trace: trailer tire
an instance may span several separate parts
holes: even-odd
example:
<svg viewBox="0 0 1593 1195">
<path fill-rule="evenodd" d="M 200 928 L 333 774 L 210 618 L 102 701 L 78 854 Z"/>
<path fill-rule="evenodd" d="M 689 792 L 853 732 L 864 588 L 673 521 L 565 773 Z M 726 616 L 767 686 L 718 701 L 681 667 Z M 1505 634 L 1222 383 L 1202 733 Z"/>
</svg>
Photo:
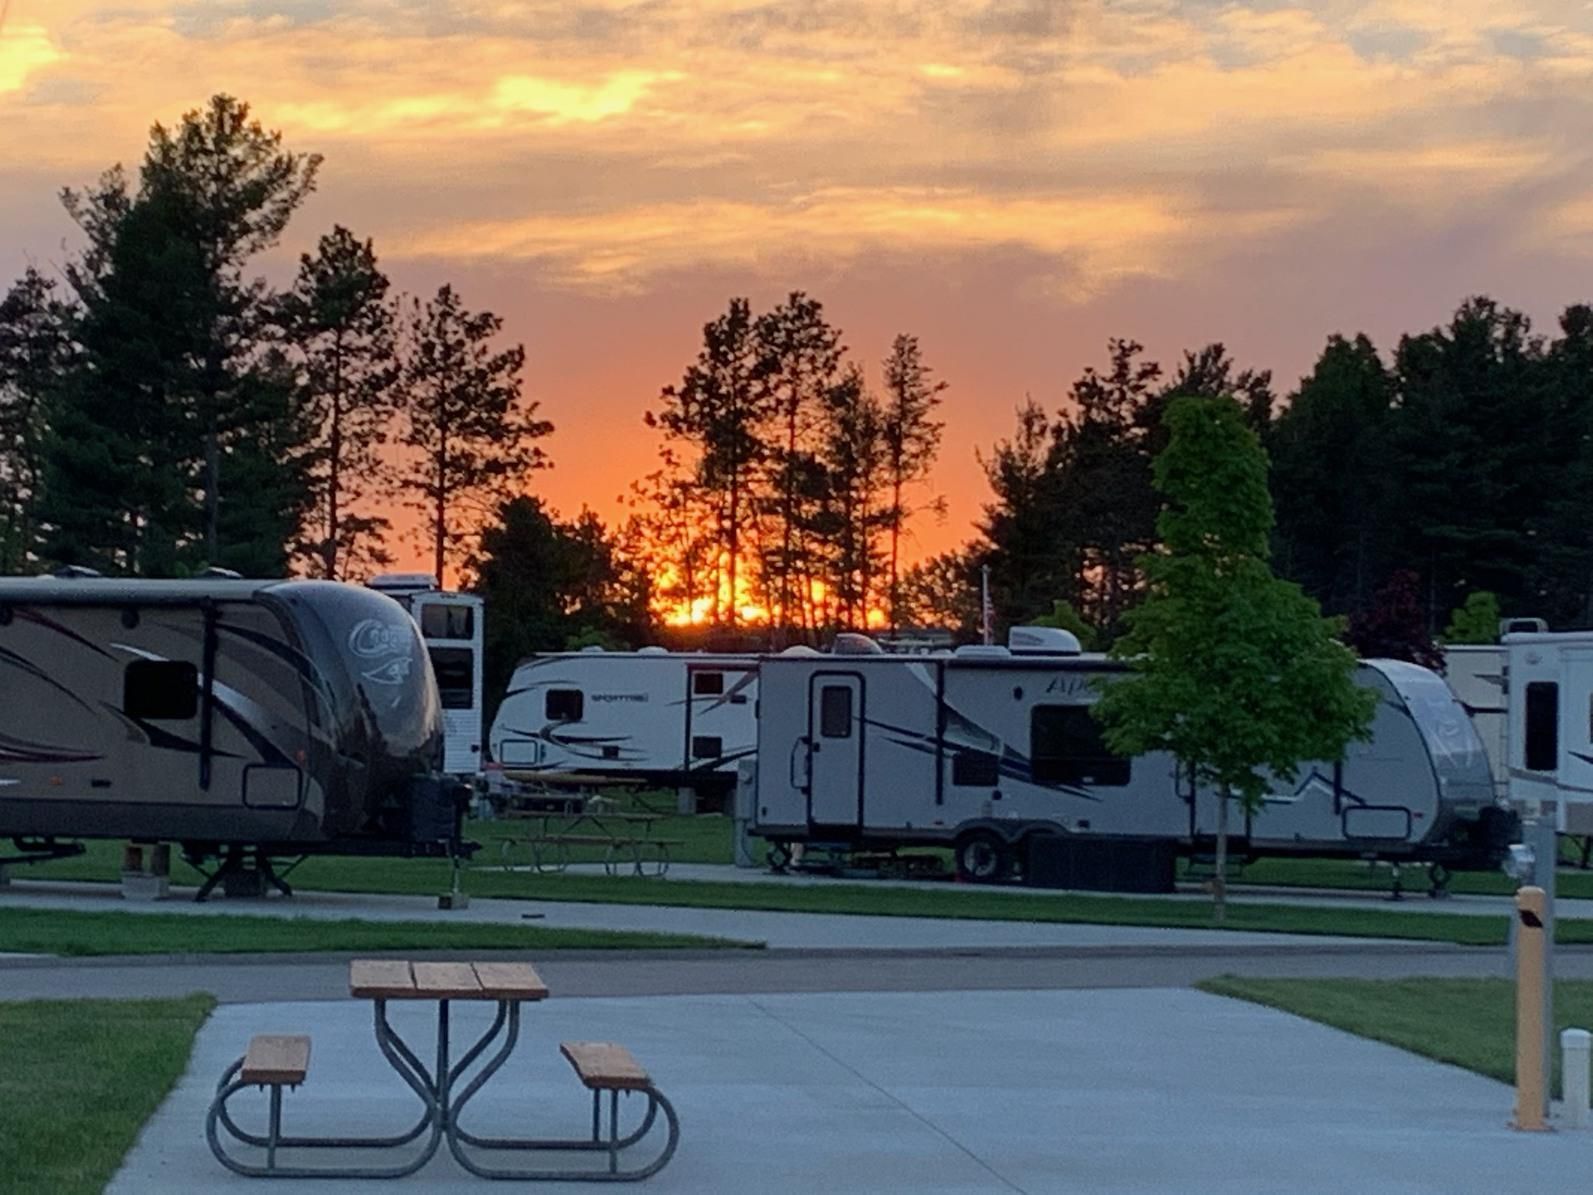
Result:
<svg viewBox="0 0 1593 1195">
<path fill-rule="evenodd" d="M 957 876 L 966 883 L 992 883 L 1001 879 L 1009 870 L 1012 860 L 1009 844 L 993 831 L 986 829 L 971 830 L 957 839 L 954 847 Z"/>
</svg>

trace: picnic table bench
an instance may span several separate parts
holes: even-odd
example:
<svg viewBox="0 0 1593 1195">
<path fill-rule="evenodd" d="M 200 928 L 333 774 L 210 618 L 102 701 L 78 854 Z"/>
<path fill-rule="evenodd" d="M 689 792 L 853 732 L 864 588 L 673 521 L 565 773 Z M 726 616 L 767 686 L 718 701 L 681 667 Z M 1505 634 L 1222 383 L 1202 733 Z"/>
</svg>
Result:
<svg viewBox="0 0 1593 1195">
<path fill-rule="evenodd" d="M 683 839 L 653 837 L 651 828 L 666 815 L 646 813 L 584 811 L 564 818 L 552 813 L 530 815 L 527 820 L 538 822 L 537 831 L 499 837 L 501 859 L 508 866 L 513 848 L 523 846 L 529 849 L 532 867 L 539 873 L 562 873 L 569 867 L 571 847 L 604 847 L 603 865 L 607 874 L 618 875 L 627 862 L 633 874 L 661 876 L 668 872 L 671 848 L 686 845 Z M 563 824 L 554 830 L 555 819 Z"/>
<path fill-rule="evenodd" d="M 678 1145 L 679 1125 L 674 1109 L 626 1047 L 613 1042 L 564 1042 L 559 1049 L 593 1098 L 591 1136 L 580 1138 L 481 1137 L 461 1127 L 461 1113 L 506 1063 L 518 1043 L 522 1005 L 548 998 L 548 988 L 529 964 L 494 962 L 461 963 L 358 959 L 350 964 L 350 994 L 373 1002 L 376 1043 L 387 1061 L 423 1103 L 420 1119 L 404 1133 L 372 1137 L 291 1137 L 282 1133 L 282 1093 L 307 1081 L 311 1041 L 307 1035 L 258 1035 L 222 1076 L 206 1119 L 206 1137 L 215 1156 L 230 1170 L 249 1177 L 331 1178 L 399 1178 L 421 1169 L 445 1142 L 460 1165 L 479 1177 L 525 1181 L 547 1180 L 632 1181 L 649 1177 L 668 1163 Z M 431 1000 L 437 1005 L 436 1063 L 430 1069 L 389 1023 L 386 1005 L 393 1000 Z M 385 1166 L 299 1166 L 278 1164 L 279 1151 L 357 1150 L 371 1152 L 400 1149 L 425 1138 L 416 1156 Z M 451 1051 L 450 1004 L 459 1001 L 494 1001 L 498 1007 L 490 1028 L 454 1062 Z M 607 1167 L 532 1168 L 489 1164 L 485 1154 L 526 1152 L 603 1153 Z M 240 1128 L 228 1110 L 229 1100 L 250 1086 L 268 1090 L 268 1122 L 264 1135 Z M 661 1112 L 667 1125 L 664 1146 L 649 1162 L 621 1168 L 627 1150 L 649 1135 Z M 619 1098 L 635 1093 L 647 1101 L 639 1126 L 621 1136 Z M 237 1142 L 264 1151 L 263 1161 L 246 1161 L 220 1139 L 223 1131 Z M 606 1137 L 602 1118 L 604 1094 L 609 1095 Z"/>
</svg>

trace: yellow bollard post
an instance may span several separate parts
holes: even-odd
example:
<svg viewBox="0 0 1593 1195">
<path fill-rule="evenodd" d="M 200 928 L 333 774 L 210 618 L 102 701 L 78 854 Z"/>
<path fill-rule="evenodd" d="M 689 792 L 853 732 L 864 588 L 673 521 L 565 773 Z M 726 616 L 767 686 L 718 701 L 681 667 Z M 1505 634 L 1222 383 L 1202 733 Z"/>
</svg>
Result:
<svg viewBox="0 0 1593 1195">
<path fill-rule="evenodd" d="M 1512 1127 L 1524 1131 L 1548 1131 L 1544 1113 L 1548 1080 L 1547 1061 L 1544 1051 L 1545 919 L 1545 890 L 1539 887 L 1520 888 L 1516 896 L 1517 916 L 1516 1065 L 1516 1109 Z"/>
</svg>

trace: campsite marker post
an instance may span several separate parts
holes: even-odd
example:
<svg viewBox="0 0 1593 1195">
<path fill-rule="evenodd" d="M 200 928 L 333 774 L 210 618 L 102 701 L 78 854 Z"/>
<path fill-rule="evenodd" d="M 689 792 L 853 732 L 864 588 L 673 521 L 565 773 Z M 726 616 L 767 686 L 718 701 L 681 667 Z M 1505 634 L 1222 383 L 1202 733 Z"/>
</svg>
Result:
<svg viewBox="0 0 1593 1195">
<path fill-rule="evenodd" d="M 1548 1070 L 1545 1049 L 1545 894 L 1543 888 L 1528 886 L 1519 890 L 1516 896 L 1517 921 L 1516 1052 L 1516 1106 L 1513 1127 L 1523 1131 L 1547 1131 L 1545 1109 L 1548 1096 Z"/>
</svg>

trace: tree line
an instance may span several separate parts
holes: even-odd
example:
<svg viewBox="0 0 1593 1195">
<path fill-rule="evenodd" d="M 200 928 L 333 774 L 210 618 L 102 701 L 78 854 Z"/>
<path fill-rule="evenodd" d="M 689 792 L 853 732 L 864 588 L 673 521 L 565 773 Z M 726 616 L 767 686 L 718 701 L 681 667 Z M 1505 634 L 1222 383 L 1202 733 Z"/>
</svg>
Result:
<svg viewBox="0 0 1593 1195">
<path fill-rule="evenodd" d="M 275 289 L 255 270 L 317 185 L 322 158 L 289 150 L 239 100 L 220 94 L 170 128 L 156 123 L 135 175 L 115 165 L 88 188 L 63 190 L 61 200 L 86 242 L 55 280 L 30 267 L 0 301 L 0 573 L 75 564 L 135 576 L 190 575 L 208 566 L 259 576 L 359 577 L 391 561 L 389 509 L 401 502 L 420 513 L 436 574 L 444 579 L 450 557 L 547 459 L 537 442 L 553 430 L 521 392 L 524 349 L 497 343 L 502 321 L 491 312 L 470 310 L 450 284 L 425 299 L 394 294 L 370 240 L 337 225 L 301 256 L 290 286 Z"/>
<path fill-rule="evenodd" d="M 1162 501 L 1152 485 L 1152 461 L 1165 442 L 1161 413 L 1177 396 L 1234 397 L 1270 457 L 1269 486 L 1277 518 L 1269 540 L 1274 566 L 1333 614 L 1348 617 L 1350 641 L 1366 651 L 1448 631 L 1452 640 L 1493 634 L 1482 626 L 1500 615 L 1542 617 L 1553 626 L 1593 625 L 1593 531 L 1585 482 L 1593 478 L 1593 308 L 1576 304 L 1563 311 L 1554 336 L 1535 333 L 1527 316 L 1483 296 L 1464 300 L 1446 325 L 1401 337 L 1387 360 L 1366 335 L 1331 336 L 1309 374 L 1279 403 L 1268 371 L 1240 368 L 1220 343 L 1187 353 L 1169 375 L 1132 339 L 1110 340 L 1104 368 L 1087 367 L 1069 391 L 1069 405 L 1054 415 L 1030 400 L 1018 410 L 1016 430 L 981 458 L 992 492 L 972 541 L 910 569 L 902 583 L 911 618 L 972 634 L 979 620 L 979 571 L 988 566 L 996 612 L 1004 625 L 1056 618 L 1109 642 L 1121 632 L 1123 616 L 1145 590 L 1145 558 L 1161 549 L 1155 528 Z"/>
</svg>

